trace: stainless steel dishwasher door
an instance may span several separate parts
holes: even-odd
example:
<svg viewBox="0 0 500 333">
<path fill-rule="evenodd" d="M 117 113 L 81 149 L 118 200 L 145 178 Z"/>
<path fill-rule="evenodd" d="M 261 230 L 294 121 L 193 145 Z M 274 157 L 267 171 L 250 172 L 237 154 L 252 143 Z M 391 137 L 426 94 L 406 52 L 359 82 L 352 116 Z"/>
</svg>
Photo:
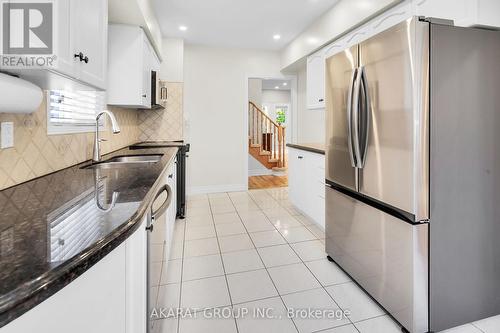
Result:
<svg viewBox="0 0 500 333">
<path fill-rule="evenodd" d="M 161 279 L 163 266 L 165 260 L 165 249 L 167 237 L 167 210 L 172 200 L 172 191 L 169 185 L 165 184 L 159 190 L 156 195 L 151 207 L 151 211 L 148 217 L 148 224 L 146 228 L 148 231 L 147 239 L 148 245 L 148 258 L 147 279 L 148 283 L 147 290 L 147 300 L 148 316 L 147 333 L 162 332 L 162 325 L 164 321 L 161 317 L 161 312 L 158 306 L 159 293 L 162 283 Z"/>
</svg>

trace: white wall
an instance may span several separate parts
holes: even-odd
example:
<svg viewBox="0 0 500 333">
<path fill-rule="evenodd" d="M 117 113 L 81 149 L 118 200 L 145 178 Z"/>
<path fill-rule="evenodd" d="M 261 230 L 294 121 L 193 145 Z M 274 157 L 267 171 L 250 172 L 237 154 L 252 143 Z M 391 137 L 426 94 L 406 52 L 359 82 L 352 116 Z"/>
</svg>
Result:
<svg viewBox="0 0 500 333">
<path fill-rule="evenodd" d="M 135 25 L 141 26 L 145 31 L 157 54 L 162 54 L 162 36 L 156 14 L 152 6 L 151 0 L 108 0 L 108 19 L 109 23 L 117 23 Z"/>
<path fill-rule="evenodd" d="M 253 102 L 256 106 L 260 108 L 262 103 L 262 79 L 256 78 L 252 78 L 248 80 L 248 95 L 249 101 Z"/>
<path fill-rule="evenodd" d="M 269 103 L 276 103 L 291 104 L 291 91 L 289 90 L 263 90 L 262 93 L 262 104 Z"/>
<path fill-rule="evenodd" d="M 176 38 L 164 38 L 162 42 L 162 54 L 163 60 L 161 64 L 160 73 L 160 79 L 170 82 L 184 82 L 183 72 L 184 74 L 184 40 Z"/>
<path fill-rule="evenodd" d="M 248 175 L 251 176 L 269 175 L 273 174 L 272 170 L 268 169 L 262 165 L 259 161 L 252 156 L 252 155 L 248 154 L 248 166 L 249 170 L 248 171 Z"/>
<path fill-rule="evenodd" d="M 297 112 L 298 116 L 297 125 L 297 143 L 325 143 L 325 109 L 321 109 L 307 110 L 307 100 L 306 91 L 307 83 L 306 66 L 304 62 L 300 67 L 297 73 L 297 85 L 298 95 L 297 99 L 298 101 Z"/>
<path fill-rule="evenodd" d="M 188 193 L 198 193 L 218 191 L 245 190 L 247 186 L 248 152 L 247 109 L 248 99 L 248 77 L 281 77 L 279 52 L 213 47 L 186 44 L 184 51 L 184 108 L 186 116 L 185 131 L 187 140 L 192 144 L 188 165 Z"/>
</svg>

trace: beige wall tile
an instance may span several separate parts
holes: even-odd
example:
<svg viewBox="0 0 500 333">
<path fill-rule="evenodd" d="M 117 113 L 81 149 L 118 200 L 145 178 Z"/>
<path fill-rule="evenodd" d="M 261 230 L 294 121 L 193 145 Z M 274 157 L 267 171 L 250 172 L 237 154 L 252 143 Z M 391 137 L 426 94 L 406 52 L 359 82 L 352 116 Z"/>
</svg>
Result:
<svg viewBox="0 0 500 333">
<path fill-rule="evenodd" d="M 46 100 L 44 99 L 39 109 L 31 114 L 0 114 L 0 122 L 10 121 L 14 122 L 15 147 L 7 149 L 0 149 L 0 190 L 87 160 L 92 159 L 94 132 L 63 135 L 47 135 L 47 127 Z M 102 137 L 109 140 L 101 145 L 103 153 L 111 152 L 140 141 L 151 140 L 178 140 L 183 138 L 183 83 L 167 83 L 168 97 L 166 110 L 144 110 L 126 109 L 108 106 L 110 110 L 114 113 L 120 125 L 121 133 L 116 135 L 111 134 L 109 127 L 102 133 Z"/>
<path fill-rule="evenodd" d="M 46 105 L 45 100 L 37 111 L 29 115 L 18 114 L 0 114 L 0 122 L 9 121 L 14 122 L 15 147 L 7 149 L 0 149 L 0 190 L 72 165 L 88 160 L 92 157 L 92 153 L 94 134 L 90 133 L 62 135 L 47 135 L 46 114 Z M 131 109 L 111 108 L 121 126 L 121 133 L 110 138 L 108 128 L 102 135 L 112 140 L 102 145 L 103 154 L 122 148 L 138 141 L 139 136 L 137 110 Z"/>
<path fill-rule="evenodd" d="M 139 128 L 139 141 L 183 140 L 183 83 L 177 83 L 169 82 L 167 85 L 168 95 L 166 108 L 159 110 L 138 110 Z"/>
</svg>

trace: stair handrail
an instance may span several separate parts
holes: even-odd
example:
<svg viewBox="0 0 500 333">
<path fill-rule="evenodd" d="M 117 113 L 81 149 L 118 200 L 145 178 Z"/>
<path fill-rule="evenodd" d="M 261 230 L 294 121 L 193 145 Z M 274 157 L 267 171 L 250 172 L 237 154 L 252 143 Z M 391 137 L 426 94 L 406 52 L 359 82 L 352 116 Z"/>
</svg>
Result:
<svg viewBox="0 0 500 333">
<path fill-rule="evenodd" d="M 277 123 L 271 118 L 262 110 L 253 103 L 254 102 L 249 101 L 249 105 L 250 104 L 259 112 L 273 124 L 274 126 L 279 127 L 285 127 Z"/>
<path fill-rule="evenodd" d="M 285 127 L 279 124 L 272 119 L 253 102 L 249 101 L 249 123 L 248 127 L 249 133 L 249 145 L 256 144 L 260 147 L 260 152 L 266 151 L 271 153 L 270 158 L 277 160 L 279 168 L 283 168 L 286 166 L 285 145 Z M 270 140 L 266 137 L 265 140 L 261 138 L 263 133 L 262 126 L 266 127 L 268 131 L 264 133 L 269 133 L 275 137 Z M 263 144 L 264 144 L 267 149 L 264 149 Z M 260 123 L 259 120 L 259 115 L 260 117 Z M 250 121 L 251 117 L 252 121 Z"/>
</svg>

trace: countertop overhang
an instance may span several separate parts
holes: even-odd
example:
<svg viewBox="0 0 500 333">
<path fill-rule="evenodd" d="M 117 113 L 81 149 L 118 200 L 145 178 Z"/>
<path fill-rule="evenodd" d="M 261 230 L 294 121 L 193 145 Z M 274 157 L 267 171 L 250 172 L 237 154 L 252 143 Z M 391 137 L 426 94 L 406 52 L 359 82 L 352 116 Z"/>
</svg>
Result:
<svg viewBox="0 0 500 333">
<path fill-rule="evenodd" d="M 325 153 L 325 148 L 323 144 L 317 143 L 288 143 L 287 146 L 288 147 L 303 150 L 324 155 Z"/>
<path fill-rule="evenodd" d="M 133 167 L 125 167 L 97 170 L 81 168 L 91 163 L 88 161 L 0 191 L 0 327 L 4 326 L 51 296 L 73 281 L 123 242 L 138 229 L 150 206 L 154 196 L 168 167 L 175 158 L 178 148 L 150 148 L 138 150 L 132 150 L 127 147 L 104 156 L 103 160 L 118 156 L 124 156 L 144 154 L 162 154 L 160 162 Z M 76 241 L 64 236 L 63 228 L 74 237 L 81 237 Z M 110 209 L 113 193 L 118 193 L 114 206 Z M 92 234 L 78 229 L 92 230 Z M 103 201 L 97 206 L 96 201 Z M 72 219 L 66 218 L 71 215 Z"/>
</svg>

